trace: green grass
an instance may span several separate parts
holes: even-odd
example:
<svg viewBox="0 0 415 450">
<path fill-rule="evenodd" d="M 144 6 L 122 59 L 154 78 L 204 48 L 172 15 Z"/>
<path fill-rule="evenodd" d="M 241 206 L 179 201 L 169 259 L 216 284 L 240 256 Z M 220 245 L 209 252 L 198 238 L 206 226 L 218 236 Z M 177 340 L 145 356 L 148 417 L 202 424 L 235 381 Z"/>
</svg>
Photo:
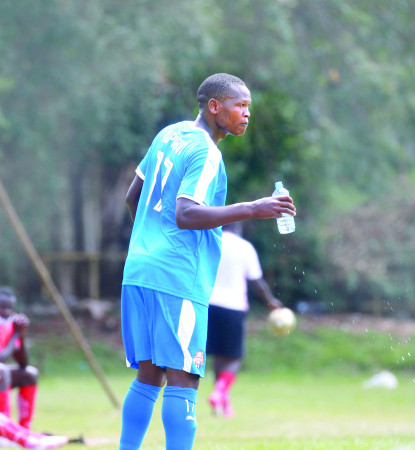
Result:
<svg viewBox="0 0 415 450">
<path fill-rule="evenodd" d="M 194 448 L 198 450 L 233 449 L 302 449 L 306 450 L 375 449 L 415 450 L 415 379 L 413 363 L 414 345 L 411 340 L 386 335 L 369 333 L 354 335 L 339 330 L 319 329 L 312 333 L 304 332 L 300 328 L 287 338 L 276 338 L 263 328 L 249 336 L 248 355 L 232 392 L 235 415 L 233 419 L 218 418 L 212 415 L 207 402 L 208 395 L 214 383 L 210 370 L 200 386 L 197 407 L 198 429 Z M 72 437 L 82 435 L 99 450 L 116 450 L 121 426 L 121 413 L 114 409 L 100 384 L 93 375 L 71 340 L 72 339 L 47 340 L 34 346 L 34 357 L 39 358 L 42 372 L 34 430 L 66 434 Z M 130 382 L 135 375 L 133 370 L 124 368 L 122 352 L 115 352 L 101 343 L 93 347 L 107 375 L 110 386 L 121 403 Z M 142 449 L 164 449 L 164 435 L 160 415 L 161 403 L 159 400 Z M 381 388 L 364 389 L 362 382 L 381 369 L 389 369 L 398 376 L 399 386 L 392 390 Z M 69 446 L 74 450 L 88 448 L 79 444 Z"/>
<path fill-rule="evenodd" d="M 412 373 L 414 368 L 415 343 L 410 336 L 404 337 L 399 337 L 384 333 L 369 331 L 359 334 L 355 334 L 331 328 L 318 328 L 312 332 L 297 330 L 288 337 L 280 338 L 273 336 L 266 327 L 261 327 L 247 342 L 247 357 L 245 363 L 246 369 L 263 372 L 272 371 L 282 371 L 291 374 L 306 374 L 311 372 L 315 374 L 351 374 L 368 373 L 379 370 L 387 370 L 403 373 Z"/>
<path fill-rule="evenodd" d="M 412 420 L 415 416 L 414 383 L 410 378 L 400 377 L 400 384 L 396 390 L 374 389 L 364 389 L 362 385 L 363 377 L 345 377 L 333 376 L 281 377 L 277 374 L 256 374 L 249 372 L 242 372 L 233 389 L 233 402 L 236 413 L 234 419 L 225 419 L 212 416 L 206 399 L 213 384 L 211 373 L 202 381 L 198 396 L 198 429 L 194 449 L 392 449 L 415 448 L 415 431 Z M 72 437 L 81 435 L 96 443 L 95 447 L 102 450 L 116 449 L 121 423 L 121 415 L 112 406 L 98 382 L 91 376 L 44 379 L 41 386 L 34 428 L 39 431 L 67 434 Z M 162 449 L 164 441 L 159 402 L 156 407 L 152 422 L 143 445 L 143 449 Z M 111 375 L 108 381 L 121 402 L 134 372 L 126 369 L 118 376 Z M 81 445 L 72 445 L 73 450 L 87 447 Z"/>
</svg>

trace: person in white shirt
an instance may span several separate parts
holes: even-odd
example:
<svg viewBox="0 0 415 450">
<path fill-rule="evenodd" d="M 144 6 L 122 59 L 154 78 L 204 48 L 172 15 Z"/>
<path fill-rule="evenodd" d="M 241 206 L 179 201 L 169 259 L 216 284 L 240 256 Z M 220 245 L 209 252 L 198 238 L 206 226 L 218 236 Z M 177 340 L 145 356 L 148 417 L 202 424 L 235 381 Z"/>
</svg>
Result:
<svg viewBox="0 0 415 450">
<path fill-rule="evenodd" d="M 223 227 L 222 253 L 215 285 L 209 303 L 207 349 L 207 354 L 212 355 L 216 382 L 214 390 L 209 396 L 209 401 L 215 413 L 227 417 L 233 417 L 233 410 L 230 399 L 230 391 L 240 367 L 244 355 L 245 325 L 246 314 L 249 309 L 248 294 L 248 281 L 252 286 L 254 290 L 270 309 L 279 308 L 284 305 L 273 296 L 269 286 L 263 277 L 262 271 L 256 250 L 251 243 L 241 237 L 241 223 L 234 223 Z"/>
</svg>

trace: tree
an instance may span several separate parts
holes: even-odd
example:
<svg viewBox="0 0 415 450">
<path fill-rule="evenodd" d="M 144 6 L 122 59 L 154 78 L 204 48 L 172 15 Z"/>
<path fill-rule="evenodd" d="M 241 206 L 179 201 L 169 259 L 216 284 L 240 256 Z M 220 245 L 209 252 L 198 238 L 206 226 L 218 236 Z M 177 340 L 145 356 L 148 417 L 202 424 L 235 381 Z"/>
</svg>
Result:
<svg viewBox="0 0 415 450">
<path fill-rule="evenodd" d="M 2 42 L 8 43 L 0 48 L 3 65 L 0 81 L 3 119 L 0 123 L 4 130 L 0 139 L 2 173 L 19 210 L 30 225 L 30 233 L 41 252 L 78 250 L 93 252 L 120 247 L 119 236 L 107 230 L 120 229 L 126 215 L 123 200 L 128 185 L 134 174 L 133 166 L 144 153 L 157 129 L 166 117 L 170 99 L 178 99 L 182 96 L 175 83 L 179 76 L 184 87 L 192 69 L 186 58 L 199 58 L 208 47 L 201 31 L 192 27 L 197 24 L 202 28 L 204 21 L 202 2 L 179 1 L 168 16 L 160 15 L 158 7 L 167 10 L 168 2 L 126 1 L 121 9 L 114 1 L 91 1 L 86 4 L 75 2 L 39 2 L 29 8 L 23 4 L 5 0 L 0 6 Z M 76 276 L 70 266 L 61 266 L 58 284 L 66 296 L 75 294 Z M 4 265 L 12 265 L 11 274 L 21 272 L 20 256 L 3 260 Z M 183 14 L 200 3 L 200 15 L 195 14 L 191 24 Z M 14 176 L 25 173 L 24 182 L 16 184 Z M 175 114 L 181 114 L 187 106 L 184 102 Z M 172 21 L 181 27 L 172 26 Z"/>
<path fill-rule="evenodd" d="M 243 140 L 228 138 L 221 144 L 229 176 L 229 202 L 270 194 L 277 178 L 284 180 L 298 205 L 297 230 L 294 237 L 279 239 L 271 222 L 248 222 L 246 233 L 258 247 L 270 282 L 277 280 L 277 290 L 292 303 L 301 298 L 340 302 L 352 290 L 354 299 L 395 292 L 387 282 L 375 285 L 350 267 L 346 277 L 332 248 L 342 248 L 333 242 L 342 230 L 338 217 L 353 217 L 402 180 L 414 180 L 414 122 L 412 26 L 415 5 L 405 0 L 318 0 L 311 2 L 300 0 L 218 2 L 179 0 L 173 5 L 165 0 L 125 0 L 121 6 L 113 0 L 37 2 L 26 8 L 25 3 L 6 0 L 0 3 L 0 174 L 40 251 L 78 250 L 92 252 L 125 250 L 131 225 L 122 201 L 136 166 L 155 134 L 165 123 L 195 117 L 194 91 L 208 73 L 227 71 L 245 79 L 253 94 L 251 126 Z M 6 229 L 0 263 L 5 279 L 14 282 L 24 266 L 19 248 Z M 66 267 L 59 277 L 67 295 L 75 291 L 76 276 Z M 405 250 L 406 241 L 401 235 L 394 245 Z M 378 222 L 383 220 L 381 208 L 375 208 Z M 395 270 L 405 274 L 410 263 Z M 368 231 L 374 219 L 358 216 L 368 222 Z M 385 247 L 377 258 L 388 257 Z M 4 230 L 4 219 L 0 213 L 0 224 Z M 346 279 L 359 279 L 351 285 Z M 398 205 L 390 209 L 399 214 Z"/>
</svg>

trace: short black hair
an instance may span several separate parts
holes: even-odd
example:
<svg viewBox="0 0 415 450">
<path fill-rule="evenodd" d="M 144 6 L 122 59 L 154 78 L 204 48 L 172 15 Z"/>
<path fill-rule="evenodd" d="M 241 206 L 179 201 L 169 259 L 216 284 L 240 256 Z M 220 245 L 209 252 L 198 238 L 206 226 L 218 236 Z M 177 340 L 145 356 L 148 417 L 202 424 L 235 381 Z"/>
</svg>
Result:
<svg viewBox="0 0 415 450">
<path fill-rule="evenodd" d="M 13 289 L 7 286 L 0 286 L 0 295 L 2 295 L 9 298 L 13 299 L 13 302 L 16 298 Z"/>
<path fill-rule="evenodd" d="M 199 108 L 201 111 L 205 108 L 210 99 L 214 98 L 220 101 L 224 100 L 232 92 L 234 85 L 246 86 L 242 80 L 236 76 L 225 73 L 218 73 L 210 76 L 203 81 L 198 90 L 196 96 Z"/>
</svg>

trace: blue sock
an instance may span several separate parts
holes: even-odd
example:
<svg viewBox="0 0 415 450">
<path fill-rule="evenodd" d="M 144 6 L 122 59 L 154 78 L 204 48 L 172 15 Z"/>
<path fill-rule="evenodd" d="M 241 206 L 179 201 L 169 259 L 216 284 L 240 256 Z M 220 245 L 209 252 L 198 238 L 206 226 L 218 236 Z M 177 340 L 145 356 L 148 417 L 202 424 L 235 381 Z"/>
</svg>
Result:
<svg viewBox="0 0 415 450">
<path fill-rule="evenodd" d="M 139 449 L 149 425 L 154 408 L 155 403 L 159 395 L 161 389 L 160 387 L 144 384 L 134 379 L 126 395 L 123 406 L 122 417 L 122 426 L 119 450 L 135 450 Z"/>
<path fill-rule="evenodd" d="M 193 443 L 195 436 L 197 425 L 195 417 L 195 407 L 197 394 L 197 390 L 192 388 L 187 388 L 172 386 L 167 386 L 164 390 L 162 409 L 162 417 L 166 438 L 166 450 L 188 450 L 192 449 Z"/>
</svg>

